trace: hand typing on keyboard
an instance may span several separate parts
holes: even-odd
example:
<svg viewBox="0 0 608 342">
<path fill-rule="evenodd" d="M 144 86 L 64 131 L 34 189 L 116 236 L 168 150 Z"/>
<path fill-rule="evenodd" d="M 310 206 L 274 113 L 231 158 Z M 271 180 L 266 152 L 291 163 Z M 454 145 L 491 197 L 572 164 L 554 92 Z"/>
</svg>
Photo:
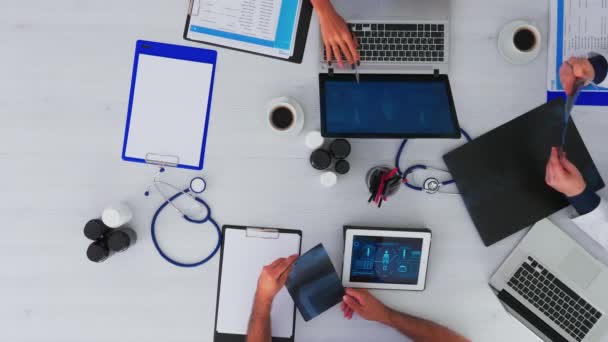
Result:
<svg viewBox="0 0 608 342">
<path fill-rule="evenodd" d="M 343 18 L 336 12 L 329 0 L 311 0 L 319 18 L 321 33 L 326 51 L 326 58 L 330 66 L 332 58 L 335 58 L 340 67 L 344 67 L 342 54 L 351 66 L 359 61 L 358 43 L 356 41 Z"/>
</svg>

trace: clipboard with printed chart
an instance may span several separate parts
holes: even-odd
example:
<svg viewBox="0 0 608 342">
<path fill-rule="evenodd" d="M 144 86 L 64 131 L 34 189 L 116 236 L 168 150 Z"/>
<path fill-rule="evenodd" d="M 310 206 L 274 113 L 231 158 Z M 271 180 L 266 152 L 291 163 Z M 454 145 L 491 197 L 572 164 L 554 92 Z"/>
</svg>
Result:
<svg viewBox="0 0 608 342">
<path fill-rule="evenodd" d="M 185 40 L 218 46 L 295 63 L 302 63 L 313 7 L 309 0 L 264 0 L 254 1 L 232 0 L 190 0 L 188 9 L 188 13 L 183 35 Z"/>
<path fill-rule="evenodd" d="M 597 54 L 608 55 L 608 38 L 606 34 L 606 16 L 608 16 L 608 9 L 603 1 L 581 2 L 574 0 L 556 0 L 549 1 L 550 13 L 550 26 L 548 43 L 547 96 L 547 103 L 559 97 L 566 97 L 563 86 L 560 81 L 559 75 L 562 64 L 571 57 L 591 57 Z M 587 82 L 576 99 L 576 105 L 599 106 L 608 106 L 608 88 L 600 86 Z"/>
</svg>

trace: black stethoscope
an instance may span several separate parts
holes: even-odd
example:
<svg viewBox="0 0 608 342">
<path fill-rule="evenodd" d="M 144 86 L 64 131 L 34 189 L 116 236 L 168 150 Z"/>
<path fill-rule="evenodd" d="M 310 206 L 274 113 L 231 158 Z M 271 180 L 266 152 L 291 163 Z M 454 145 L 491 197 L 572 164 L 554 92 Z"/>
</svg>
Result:
<svg viewBox="0 0 608 342">
<path fill-rule="evenodd" d="M 418 170 L 433 170 L 449 174 L 449 171 L 432 167 L 422 164 L 416 164 L 409 167 L 404 171 L 402 173 L 400 166 L 400 161 L 403 151 L 408 139 L 404 139 L 399 148 L 395 160 L 395 166 L 399 175 L 401 176 L 403 184 L 407 187 L 413 190 L 425 192 L 429 194 L 434 194 L 440 192 L 441 187 L 455 183 L 453 179 L 442 181 L 434 177 L 428 177 L 421 186 L 412 184 L 408 177 Z M 461 128 L 460 130 L 462 134 L 468 142 L 472 141 L 471 137 L 466 131 Z"/>
<path fill-rule="evenodd" d="M 154 178 L 153 184 L 156 189 L 163 197 L 165 201 L 156 211 L 152 218 L 151 227 L 151 235 L 154 246 L 160 255 L 168 262 L 176 266 L 183 267 L 194 267 L 199 266 L 207 262 L 214 257 L 220 248 L 222 239 L 221 230 L 217 222 L 212 218 L 210 206 L 201 198 L 197 196 L 203 193 L 206 189 L 206 181 L 201 177 L 196 177 L 191 180 L 188 188 L 182 190 L 171 184 L 158 179 L 160 175 L 166 170 L 161 167 Z M 156 235 L 156 222 L 160 214 L 169 204 L 179 212 L 186 221 L 196 224 L 203 224 L 209 222 L 214 226 L 218 239 L 214 248 L 210 254 L 201 260 L 193 263 L 186 263 L 180 262 L 170 257 L 163 251 L 158 242 Z M 203 218 L 197 219 L 189 216 L 176 206 L 173 202 L 183 195 L 188 196 L 196 202 L 201 208 L 205 210 L 206 214 Z M 161 184 L 170 187 L 177 192 L 168 198 L 161 190 L 159 186 Z M 145 196 L 149 196 L 149 190 L 146 190 Z"/>
</svg>

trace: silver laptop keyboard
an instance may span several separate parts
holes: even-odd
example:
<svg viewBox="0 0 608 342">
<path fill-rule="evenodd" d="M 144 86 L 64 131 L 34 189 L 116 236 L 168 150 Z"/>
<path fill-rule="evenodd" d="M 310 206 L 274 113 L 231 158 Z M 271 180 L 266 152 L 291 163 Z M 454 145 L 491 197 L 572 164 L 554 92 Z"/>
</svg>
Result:
<svg viewBox="0 0 608 342">
<path fill-rule="evenodd" d="M 577 341 L 581 341 L 593 327 L 602 316 L 600 312 L 568 287 L 543 266 L 531 257 L 528 257 L 508 282 L 509 286 L 545 315 Z"/>
<path fill-rule="evenodd" d="M 348 25 L 358 41 L 360 58 L 361 62 L 404 63 L 436 63 L 445 61 L 445 24 L 397 24 L 349 23 Z M 325 50 L 323 59 L 326 59 Z M 341 59 L 346 60 L 343 54 Z"/>
</svg>

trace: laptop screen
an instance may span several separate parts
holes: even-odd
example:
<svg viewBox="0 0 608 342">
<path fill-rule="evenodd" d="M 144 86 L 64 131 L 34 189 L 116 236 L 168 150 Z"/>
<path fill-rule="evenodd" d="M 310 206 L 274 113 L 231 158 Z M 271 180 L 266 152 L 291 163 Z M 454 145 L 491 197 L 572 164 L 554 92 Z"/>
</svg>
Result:
<svg viewBox="0 0 608 342">
<path fill-rule="evenodd" d="M 323 136 L 328 137 L 389 138 L 460 138 L 460 132 L 447 75 L 380 75 L 370 74 L 360 75 L 360 82 L 356 83 L 355 74 L 320 74 L 321 115 Z"/>
</svg>

